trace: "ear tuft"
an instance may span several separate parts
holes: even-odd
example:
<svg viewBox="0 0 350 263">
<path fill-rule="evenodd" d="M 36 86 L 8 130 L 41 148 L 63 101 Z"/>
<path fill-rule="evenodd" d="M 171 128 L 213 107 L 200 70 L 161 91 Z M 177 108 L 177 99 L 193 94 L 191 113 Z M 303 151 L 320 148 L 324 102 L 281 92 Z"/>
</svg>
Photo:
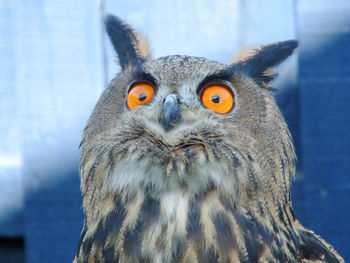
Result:
<svg viewBox="0 0 350 263">
<path fill-rule="evenodd" d="M 246 47 L 240 50 L 236 56 L 234 58 L 232 62 L 232 63 L 237 64 L 235 63 L 243 62 L 252 57 L 260 51 L 258 50 L 261 50 L 263 46 L 254 46 L 252 47 Z"/>
<path fill-rule="evenodd" d="M 275 66 L 279 64 L 292 54 L 294 50 L 297 46 L 298 42 L 294 40 L 287 41 L 279 42 L 265 45 L 251 49 L 247 49 L 240 52 L 235 58 L 233 62 L 236 67 L 240 70 L 244 71 L 247 75 L 255 79 L 258 84 L 265 87 L 277 74 L 273 71 L 270 68 Z"/>
<path fill-rule="evenodd" d="M 119 63 L 123 70 L 129 65 L 134 65 L 145 62 L 147 60 L 151 59 L 151 54 L 147 40 L 143 36 L 137 32 L 129 25 L 117 17 L 112 15 L 107 15 L 105 19 L 105 25 L 107 33 L 117 54 L 119 59 Z"/>
</svg>

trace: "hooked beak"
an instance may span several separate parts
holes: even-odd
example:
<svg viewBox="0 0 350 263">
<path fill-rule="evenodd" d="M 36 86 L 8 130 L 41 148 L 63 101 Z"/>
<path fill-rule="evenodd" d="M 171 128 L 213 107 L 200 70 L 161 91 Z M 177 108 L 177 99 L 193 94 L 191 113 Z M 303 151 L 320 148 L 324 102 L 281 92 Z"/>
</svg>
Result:
<svg viewBox="0 0 350 263">
<path fill-rule="evenodd" d="M 169 131 L 176 123 L 179 120 L 180 116 L 179 106 L 177 100 L 177 96 L 174 94 L 169 94 L 165 99 L 163 105 L 162 111 L 161 122 L 165 130 L 165 131 Z"/>
</svg>

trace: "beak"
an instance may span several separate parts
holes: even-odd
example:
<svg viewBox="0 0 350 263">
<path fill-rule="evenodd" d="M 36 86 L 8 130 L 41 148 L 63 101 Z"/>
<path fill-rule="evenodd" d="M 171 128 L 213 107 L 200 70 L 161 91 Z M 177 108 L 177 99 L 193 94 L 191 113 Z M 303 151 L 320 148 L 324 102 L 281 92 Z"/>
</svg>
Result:
<svg viewBox="0 0 350 263">
<path fill-rule="evenodd" d="M 162 111 L 161 122 L 165 130 L 165 131 L 169 131 L 172 127 L 174 127 L 176 123 L 180 118 L 180 113 L 176 95 L 174 94 L 169 94 L 165 99 L 163 105 Z"/>
</svg>

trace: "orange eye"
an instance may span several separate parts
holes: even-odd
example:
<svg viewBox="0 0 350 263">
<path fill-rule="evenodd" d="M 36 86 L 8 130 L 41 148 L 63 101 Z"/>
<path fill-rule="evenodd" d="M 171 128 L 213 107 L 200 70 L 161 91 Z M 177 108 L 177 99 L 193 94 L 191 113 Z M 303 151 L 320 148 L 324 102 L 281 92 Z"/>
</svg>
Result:
<svg viewBox="0 0 350 263">
<path fill-rule="evenodd" d="M 129 91 L 127 98 L 127 105 L 129 109 L 133 109 L 137 106 L 148 104 L 152 99 L 154 97 L 155 91 L 154 87 L 152 85 L 145 82 L 138 82 L 133 85 Z"/>
<path fill-rule="evenodd" d="M 231 92 L 229 88 L 221 84 L 214 84 L 210 86 L 209 86 L 202 91 L 201 99 L 204 106 L 218 113 L 222 113 L 223 114 L 227 113 L 233 108 L 234 104 L 234 96 L 232 92 Z"/>
</svg>

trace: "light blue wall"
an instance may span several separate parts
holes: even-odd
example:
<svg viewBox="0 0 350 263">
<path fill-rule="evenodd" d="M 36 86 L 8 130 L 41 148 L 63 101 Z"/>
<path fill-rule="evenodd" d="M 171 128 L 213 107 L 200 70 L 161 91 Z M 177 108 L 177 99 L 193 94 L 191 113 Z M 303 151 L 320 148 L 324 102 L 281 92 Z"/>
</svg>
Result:
<svg viewBox="0 0 350 263">
<path fill-rule="evenodd" d="M 13 23 L 15 14 L 15 10 L 12 2 L 1 2 L 0 11 L 0 139 L 0 232 L 1 234 L 10 235 L 21 235 L 23 232 L 23 203 L 22 178 L 21 169 L 22 165 L 21 148 L 21 114 L 19 105 L 20 99 L 20 91 L 16 84 L 16 75 L 15 38 L 15 27 Z"/>
</svg>

